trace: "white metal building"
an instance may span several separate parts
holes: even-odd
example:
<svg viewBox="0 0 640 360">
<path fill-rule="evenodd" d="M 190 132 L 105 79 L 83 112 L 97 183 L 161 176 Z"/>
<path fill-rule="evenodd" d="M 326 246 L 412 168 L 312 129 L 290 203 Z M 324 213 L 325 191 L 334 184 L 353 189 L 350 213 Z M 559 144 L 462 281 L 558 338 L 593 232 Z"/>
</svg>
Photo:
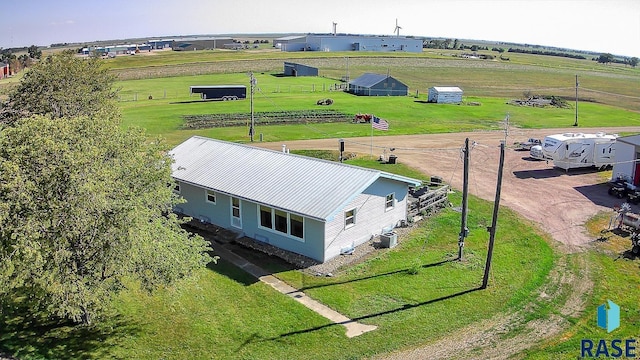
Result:
<svg viewBox="0 0 640 360">
<path fill-rule="evenodd" d="M 615 146 L 615 162 L 613 167 L 612 176 L 614 179 L 620 177 L 627 180 L 634 185 L 640 186 L 640 135 L 631 135 L 633 136 L 618 137 Z"/>
<path fill-rule="evenodd" d="M 175 161 L 172 175 L 176 183 L 176 190 L 187 202 L 176 207 L 175 211 L 237 232 L 242 235 L 324 262 L 365 242 L 375 236 L 389 231 L 407 218 L 408 187 L 421 185 L 419 180 L 380 171 L 250 146 L 195 136 L 174 148 L 171 153 Z"/>
<path fill-rule="evenodd" d="M 428 89 L 428 102 L 439 103 L 461 103 L 462 99 L 463 91 L 458 87 L 432 87 Z"/>
</svg>

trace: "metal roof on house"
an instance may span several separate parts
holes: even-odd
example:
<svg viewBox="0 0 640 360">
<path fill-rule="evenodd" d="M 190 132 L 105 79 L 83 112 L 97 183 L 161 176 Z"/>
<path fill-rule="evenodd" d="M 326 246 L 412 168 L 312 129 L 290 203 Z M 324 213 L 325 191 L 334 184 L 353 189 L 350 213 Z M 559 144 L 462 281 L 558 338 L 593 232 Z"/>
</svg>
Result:
<svg viewBox="0 0 640 360">
<path fill-rule="evenodd" d="M 461 93 L 464 91 L 458 87 L 432 87 L 438 92 L 452 92 Z"/>
<path fill-rule="evenodd" d="M 419 180 L 375 170 L 250 146 L 222 141 L 198 136 L 194 136 L 174 148 L 170 153 L 175 161 L 172 166 L 174 179 L 187 183 L 320 220 L 328 220 L 380 177 L 403 182 L 413 186 L 421 184 Z"/>
<path fill-rule="evenodd" d="M 349 82 L 350 85 L 365 87 L 371 87 L 391 77 L 387 75 L 376 74 L 372 73 L 366 73 L 361 76 Z"/>
</svg>

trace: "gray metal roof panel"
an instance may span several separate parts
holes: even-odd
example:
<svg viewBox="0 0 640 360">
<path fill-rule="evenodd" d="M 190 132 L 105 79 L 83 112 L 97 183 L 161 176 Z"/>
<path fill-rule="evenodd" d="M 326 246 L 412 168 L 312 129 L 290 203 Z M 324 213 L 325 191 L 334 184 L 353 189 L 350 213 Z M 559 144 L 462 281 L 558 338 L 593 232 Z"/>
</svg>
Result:
<svg viewBox="0 0 640 360">
<path fill-rule="evenodd" d="M 263 204 L 322 220 L 326 220 L 347 201 L 370 185 L 380 177 L 384 177 L 405 182 L 411 185 L 415 184 L 418 180 L 401 177 L 374 170 L 249 146 L 196 136 L 194 136 L 176 147 L 170 152 L 175 161 L 172 168 L 175 179 Z"/>
<path fill-rule="evenodd" d="M 387 75 L 383 75 L 371 73 L 366 73 L 361 76 L 351 81 L 350 84 L 351 85 L 366 87 L 371 87 L 380 82 L 385 80 L 388 76 Z"/>
</svg>

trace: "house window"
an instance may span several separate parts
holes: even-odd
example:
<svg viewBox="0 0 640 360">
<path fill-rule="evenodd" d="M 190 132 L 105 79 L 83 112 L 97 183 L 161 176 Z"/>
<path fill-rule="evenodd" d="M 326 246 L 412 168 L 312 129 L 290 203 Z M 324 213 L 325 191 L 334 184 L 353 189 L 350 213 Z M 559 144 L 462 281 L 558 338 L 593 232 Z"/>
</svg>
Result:
<svg viewBox="0 0 640 360">
<path fill-rule="evenodd" d="M 272 219 L 272 209 L 268 207 L 264 206 L 260 206 L 260 225 L 263 227 L 271 229 L 273 228 Z"/>
<path fill-rule="evenodd" d="M 394 208 L 395 197 L 394 193 L 393 193 L 386 195 L 385 206 L 385 211 L 388 210 L 390 210 Z"/>
<path fill-rule="evenodd" d="M 206 190 L 206 202 L 214 204 L 216 204 L 216 197 L 215 192 L 214 192 L 210 190 Z"/>
<path fill-rule="evenodd" d="M 291 235 L 301 239 L 305 238 L 304 237 L 304 224 L 303 217 L 298 215 L 290 214 L 290 231 Z"/>
<path fill-rule="evenodd" d="M 179 194 L 180 192 L 181 194 L 181 188 L 180 183 L 176 182 L 174 184 L 173 190 L 174 192 Z"/>
<path fill-rule="evenodd" d="M 259 210 L 260 227 L 288 235 L 295 238 L 300 241 L 304 241 L 304 220 L 303 216 L 292 214 L 285 211 L 274 209 L 268 206 L 260 205 Z"/>
<path fill-rule="evenodd" d="M 287 213 L 283 211 L 279 210 L 275 210 L 275 230 L 276 230 L 283 233 L 288 233 L 287 224 Z"/>
<path fill-rule="evenodd" d="M 352 209 L 350 210 L 345 212 L 345 228 L 348 228 L 354 226 L 356 222 L 356 209 Z"/>
</svg>

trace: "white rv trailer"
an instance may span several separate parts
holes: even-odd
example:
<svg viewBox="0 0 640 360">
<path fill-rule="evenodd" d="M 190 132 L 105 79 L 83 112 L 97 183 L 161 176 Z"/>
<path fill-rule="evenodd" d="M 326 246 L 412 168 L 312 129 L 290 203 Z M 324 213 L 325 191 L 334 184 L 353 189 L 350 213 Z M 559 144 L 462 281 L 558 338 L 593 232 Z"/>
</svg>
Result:
<svg viewBox="0 0 640 360">
<path fill-rule="evenodd" d="M 545 137 L 542 148 L 542 152 L 546 158 L 553 159 L 554 166 L 567 170 L 575 168 L 592 167 L 602 169 L 613 165 L 615 158 L 615 149 L 614 145 L 618 136 L 617 134 L 608 134 L 600 132 L 595 134 L 573 133 L 567 133 L 551 135 Z"/>
</svg>

